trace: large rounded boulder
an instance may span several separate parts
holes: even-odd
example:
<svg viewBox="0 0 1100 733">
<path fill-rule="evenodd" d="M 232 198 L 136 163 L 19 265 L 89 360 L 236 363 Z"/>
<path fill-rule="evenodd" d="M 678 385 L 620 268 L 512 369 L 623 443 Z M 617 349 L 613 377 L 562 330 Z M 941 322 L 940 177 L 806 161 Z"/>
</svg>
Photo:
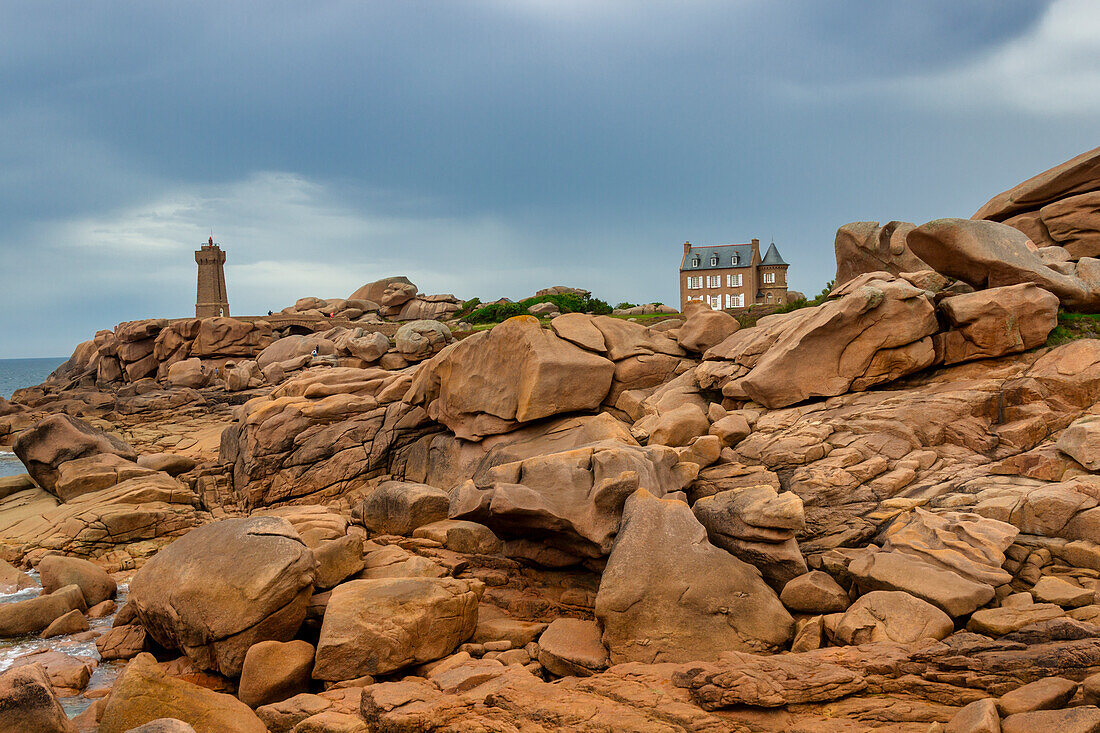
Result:
<svg viewBox="0 0 1100 733">
<path fill-rule="evenodd" d="M 13 445 L 13 450 L 37 484 L 48 491 L 55 492 L 59 476 L 59 467 L 62 463 L 101 454 L 113 454 L 129 461 L 135 460 L 137 456 L 133 447 L 116 437 L 97 429 L 77 418 L 64 414 L 55 414 L 44 419 L 19 435 Z"/>
<path fill-rule="evenodd" d="M 265 640 L 287 641 L 293 638 L 304 619 L 314 585 L 315 559 L 288 520 L 275 517 L 252 517 L 220 521 L 194 529 L 151 558 L 131 579 L 129 601 L 143 627 L 161 646 L 182 651 L 196 666 L 234 677 L 240 676 L 246 650 L 253 644 Z"/>
<path fill-rule="evenodd" d="M 614 362 L 583 349 L 543 328 L 533 316 L 516 316 L 488 331 L 484 331 L 448 346 L 421 367 L 404 399 L 408 403 L 424 406 L 431 418 L 445 425 L 460 438 L 477 441 L 487 436 L 511 431 L 521 424 L 562 413 L 596 410 L 610 390 L 615 368 Z"/>
</svg>

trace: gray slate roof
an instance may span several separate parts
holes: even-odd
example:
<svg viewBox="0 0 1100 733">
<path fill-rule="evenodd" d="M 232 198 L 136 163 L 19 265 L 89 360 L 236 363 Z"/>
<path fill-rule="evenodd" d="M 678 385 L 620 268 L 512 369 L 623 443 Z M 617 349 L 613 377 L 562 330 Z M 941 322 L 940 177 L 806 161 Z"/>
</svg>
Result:
<svg viewBox="0 0 1100 733">
<path fill-rule="evenodd" d="M 725 245 L 692 247 L 683 260 L 681 271 L 697 271 L 738 267 L 750 267 L 752 255 L 752 244 L 739 244 L 737 245 Z M 713 255 L 718 255 L 718 265 L 710 264 Z M 693 266 L 695 255 L 699 258 L 699 266 Z M 735 253 L 738 258 L 738 263 L 733 265 L 733 260 Z"/>
<path fill-rule="evenodd" d="M 773 241 L 761 261 L 761 265 L 789 265 L 783 259 L 778 250 L 774 242 Z"/>
</svg>

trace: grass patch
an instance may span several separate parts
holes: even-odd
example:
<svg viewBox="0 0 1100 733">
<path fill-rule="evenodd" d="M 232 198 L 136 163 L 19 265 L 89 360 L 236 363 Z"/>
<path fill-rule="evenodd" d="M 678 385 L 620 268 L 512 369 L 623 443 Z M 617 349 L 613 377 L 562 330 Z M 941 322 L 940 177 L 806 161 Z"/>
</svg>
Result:
<svg viewBox="0 0 1100 733">
<path fill-rule="evenodd" d="M 455 316 L 474 324 L 493 324 L 502 322 L 514 316 L 527 314 L 528 308 L 539 303 L 550 302 L 556 305 L 561 313 L 592 313 L 598 315 L 609 315 L 612 309 L 606 302 L 597 298 L 583 297 L 574 293 L 564 293 L 531 297 L 518 302 L 494 303 L 482 306 L 477 299 L 464 303 L 464 311 L 467 305 L 471 306 L 468 312 L 461 311 Z"/>
<path fill-rule="evenodd" d="M 1058 346 L 1076 340 L 1083 339 L 1100 338 L 1100 314 L 1089 314 L 1058 312 L 1058 325 L 1051 331 L 1046 342 L 1046 346 Z"/>
</svg>

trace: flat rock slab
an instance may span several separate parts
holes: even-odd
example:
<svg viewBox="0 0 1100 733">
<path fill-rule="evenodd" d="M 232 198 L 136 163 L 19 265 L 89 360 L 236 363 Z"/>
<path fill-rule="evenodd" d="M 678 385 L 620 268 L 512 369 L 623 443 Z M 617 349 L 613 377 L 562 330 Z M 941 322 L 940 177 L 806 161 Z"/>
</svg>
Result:
<svg viewBox="0 0 1100 733">
<path fill-rule="evenodd" d="M 1061 708 L 1072 699 L 1078 688 L 1078 683 L 1059 677 L 1050 677 L 1024 685 L 1002 696 L 997 702 L 997 707 L 1001 715 L 1010 715 L 1020 713 Z"/>
<path fill-rule="evenodd" d="M 812 657 L 789 655 L 767 657 L 737 652 L 726 652 L 719 662 L 690 666 L 673 677 L 674 684 L 689 689 L 692 699 L 706 710 L 743 705 L 758 707 L 778 707 L 790 704 L 821 702 L 838 699 L 855 693 L 867 687 L 863 674 L 835 664 L 831 664 Z"/>
<path fill-rule="evenodd" d="M 1001 733 L 1097 733 L 1100 729 L 1100 708 L 1087 706 L 1060 710 L 1049 710 L 1021 713 L 1008 716 L 1001 721 Z"/>
</svg>

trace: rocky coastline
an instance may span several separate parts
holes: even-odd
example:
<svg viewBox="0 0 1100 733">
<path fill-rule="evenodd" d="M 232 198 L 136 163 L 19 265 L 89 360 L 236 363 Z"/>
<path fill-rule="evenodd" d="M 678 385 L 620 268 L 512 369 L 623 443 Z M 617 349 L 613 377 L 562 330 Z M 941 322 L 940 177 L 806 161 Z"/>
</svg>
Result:
<svg viewBox="0 0 1100 733">
<path fill-rule="evenodd" d="M 565 309 L 562 295 L 587 303 L 590 293 L 560 286 L 541 291 L 528 312 L 484 329 L 465 321 L 472 306 L 448 295 L 423 295 L 406 277 L 385 278 L 340 299 L 304 298 L 270 318 L 143 319 L 97 333 L 45 382 L 0 402 L 0 445 L 11 446 L 27 473 L 0 482 L 0 729 L 34 733 L 548 731 L 729 731 L 763 733 L 1100 731 L 1100 340 L 1081 336 L 1079 324 L 1100 314 L 1100 147 L 996 195 L 970 219 L 846 224 L 836 232 L 836 284 L 823 300 L 746 323 L 698 302 L 679 315 L 656 303 L 606 315 Z"/>
</svg>

